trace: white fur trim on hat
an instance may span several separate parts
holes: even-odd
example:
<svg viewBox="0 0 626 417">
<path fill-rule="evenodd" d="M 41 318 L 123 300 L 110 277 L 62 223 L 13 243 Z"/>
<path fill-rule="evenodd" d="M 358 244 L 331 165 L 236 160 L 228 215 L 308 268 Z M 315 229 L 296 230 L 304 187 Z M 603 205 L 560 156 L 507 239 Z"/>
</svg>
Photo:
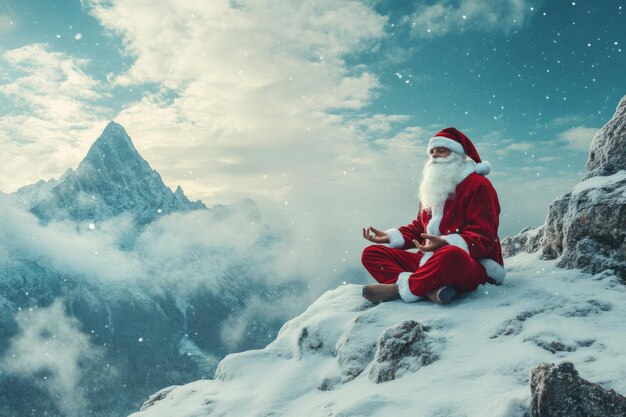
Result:
<svg viewBox="0 0 626 417">
<path fill-rule="evenodd" d="M 428 145 L 427 150 L 427 154 L 431 155 L 430 154 L 431 149 L 435 147 L 442 147 L 448 149 L 457 153 L 463 156 L 466 156 L 466 154 L 461 143 L 443 136 L 436 136 L 431 138 Z"/>
<path fill-rule="evenodd" d="M 420 299 L 420 297 L 415 295 L 410 291 L 409 286 L 408 280 L 412 273 L 410 272 L 403 272 L 399 274 L 397 282 L 399 293 L 403 301 L 408 302 L 414 302 Z"/>
<path fill-rule="evenodd" d="M 396 227 L 385 231 L 385 232 L 389 237 L 390 241 L 388 245 L 388 246 L 392 248 L 401 248 L 404 246 L 405 240 L 403 236 Z"/>
</svg>

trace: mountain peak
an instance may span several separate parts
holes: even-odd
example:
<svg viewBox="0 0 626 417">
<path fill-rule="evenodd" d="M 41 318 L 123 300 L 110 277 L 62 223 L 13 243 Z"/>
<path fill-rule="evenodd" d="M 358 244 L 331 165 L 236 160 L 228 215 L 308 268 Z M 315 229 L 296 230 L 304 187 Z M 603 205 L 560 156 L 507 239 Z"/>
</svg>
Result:
<svg viewBox="0 0 626 417">
<path fill-rule="evenodd" d="M 174 193 L 164 184 L 160 176 L 137 151 L 125 129 L 118 123 L 111 121 L 91 147 L 73 174 L 70 169 L 61 179 L 60 183 L 52 190 L 50 195 L 30 210 L 43 220 L 49 220 L 55 218 L 68 218 L 74 220 L 100 220 L 118 215 L 124 212 L 132 212 L 140 224 L 147 224 L 160 215 L 176 211 L 186 211 L 206 208 L 201 201 L 192 202 L 187 199 L 181 189 Z"/>
<path fill-rule="evenodd" d="M 93 163 L 108 156 L 118 157 L 120 163 L 127 163 L 134 160 L 140 160 L 145 162 L 136 149 L 126 131 L 121 125 L 113 121 L 109 122 L 100 136 L 92 145 L 81 165 L 86 161 Z"/>
</svg>

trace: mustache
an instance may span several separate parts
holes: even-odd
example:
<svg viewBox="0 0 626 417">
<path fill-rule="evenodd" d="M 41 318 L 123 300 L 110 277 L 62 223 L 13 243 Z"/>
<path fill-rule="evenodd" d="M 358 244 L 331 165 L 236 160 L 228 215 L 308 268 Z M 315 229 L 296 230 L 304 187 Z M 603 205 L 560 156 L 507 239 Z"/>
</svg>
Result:
<svg viewBox="0 0 626 417">
<path fill-rule="evenodd" d="M 441 157 L 435 158 L 430 158 L 428 162 L 428 165 L 441 164 L 448 164 L 453 162 L 457 159 L 451 155 L 445 158 Z"/>
</svg>

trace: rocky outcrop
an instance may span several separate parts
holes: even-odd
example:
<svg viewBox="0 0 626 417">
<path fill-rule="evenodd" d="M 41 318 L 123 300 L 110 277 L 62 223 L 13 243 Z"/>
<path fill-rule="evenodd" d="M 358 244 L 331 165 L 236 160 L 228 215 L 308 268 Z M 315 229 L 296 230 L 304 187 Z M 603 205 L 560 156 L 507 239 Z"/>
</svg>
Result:
<svg viewBox="0 0 626 417">
<path fill-rule="evenodd" d="M 544 257 L 550 259 L 560 258 L 558 266 L 568 268 L 579 268 L 589 273 L 596 274 L 606 270 L 611 270 L 623 280 L 626 280 L 626 230 L 623 226 L 626 222 L 626 171 L 622 171 L 607 177 L 593 177 L 577 185 L 572 192 L 560 197 L 551 204 L 546 222 L 545 230 L 541 243 L 541 250 Z"/>
<path fill-rule="evenodd" d="M 155 403 L 164 399 L 171 392 L 179 385 L 174 385 L 165 388 L 150 396 L 143 404 L 140 411 L 143 411 L 154 405 Z"/>
<path fill-rule="evenodd" d="M 516 235 L 512 237 L 508 236 L 501 240 L 502 253 L 504 257 L 512 256 L 522 251 L 533 253 L 537 251 L 540 247 L 540 240 L 543 235 L 544 225 L 535 229 L 528 227 L 525 228 Z"/>
<path fill-rule="evenodd" d="M 378 341 L 376 354 L 369 375 L 370 380 L 377 383 L 391 381 L 408 372 L 413 372 L 424 366 L 431 364 L 438 359 L 438 355 L 432 351 L 431 347 L 422 325 L 413 320 L 403 322 L 388 328 L 382 333 Z"/>
<path fill-rule="evenodd" d="M 541 364 L 532 369 L 530 377 L 531 395 L 531 417 L 622 417 L 626 415 L 626 398 L 612 390 L 605 390 L 598 384 L 592 383 L 580 377 L 573 364 L 569 362 L 558 364 Z"/>
<path fill-rule="evenodd" d="M 622 227 L 626 224 L 626 145 L 626 96 L 620 102 L 613 118 L 597 132 L 591 144 L 585 179 L 574 187 L 573 191 L 555 199 L 549 207 L 545 225 L 537 229 L 525 229 L 516 236 L 503 239 L 503 253 L 507 256 L 513 255 L 522 249 L 528 252 L 540 251 L 544 259 L 558 259 L 558 266 L 565 268 L 578 268 L 595 275 L 604 271 L 616 275 L 626 282 L 626 228 Z"/>
<path fill-rule="evenodd" d="M 618 171 L 626 169 L 626 147 L 624 146 L 626 135 L 626 96 L 621 99 L 617 107 L 615 114 L 611 120 L 597 132 L 590 146 L 589 155 L 586 166 L 587 170 L 586 179 L 596 176 L 608 176 L 617 173 Z"/>
</svg>

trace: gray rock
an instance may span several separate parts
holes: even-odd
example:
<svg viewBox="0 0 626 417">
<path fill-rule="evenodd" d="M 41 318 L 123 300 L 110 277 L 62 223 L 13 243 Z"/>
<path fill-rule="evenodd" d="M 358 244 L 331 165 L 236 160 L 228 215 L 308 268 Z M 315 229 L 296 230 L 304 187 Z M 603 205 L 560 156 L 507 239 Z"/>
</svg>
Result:
<svg viewBox="0 0 626 417">
<path fill-rule="evenodd" d="M 626 280 L 626 229 L 622 226 L 626 224 L 626 177 L 616 177 L 612 181 L 610 176 L 601 181 L 597 178 L 588 179 L 598 184 L 585 187 L 585 182 L 578 184 L 573 192 L 560 197 L 550 205 L 541 244 L 541 250 L 543 257 L 550 259 L 560 258 L 558 266 L 566 268 L 579 268 L 593 275 L 610 269 L 623 280 Z"/>
<path fill-rule="evenodd" d="M 526 243 L 524 249 L 527 253 L 534 253 L 540 250 L 541 244 L 541 240 L 543 237 L 545 226 L 543 225 L 528 232 L 527 233 L 527 238 Z"/>
<path fill-rule="evenodd" d="M 529 338 L 524 339 L 525 342 L 531 341 L 539 347 L 551 353 L 555 354 L 561 352 L 572 352 L 576 351 L 578 346 L 582 346 L 574 342 L 560 340 L 557 335 L 553 334 L 549 332 L 544 332 L 533 336 Z"/>
<path fill-rule="evenodd" d="M 612 390 L 605 390 L 599 385 L 585 380 L 580 377 L 573 364 L 569 362 L 558 364 L 541 364 L 533 368 L 530 375 L 531 399 L 531 417 L 624 417 L 626 413 L 626 398 Z"/>
<path fill-rule="evenodd" d="M 626 149 L 625 145 L 626 131 L 626 95 L 621 100 L 612 119 L 596 133 L 590 146 L 589 158 L 586 165 L 587 169 L 586 179 L 596 176 L 608 176 L 626 168 Z"/>
<path fill-rule="evenodd" d="M 502 240 L 503 255 L 510 256 L 520 251 L 521 246 L 529 253 L 540 251 L 544 259 L 559 259 L 557 266 L 565 268 L 578 268 L 592 274 L 611 273 L 626 283 L 626 191 L 626 101 L 626 96 L 620 102 L 612 119 L 595 135 L 591 145 L 587 167 L 588 171 L 583 182 L 576 185 L 572 191 L 554 200 L 549 207 L 545 224 L 538 229 L 525 229 L 516 236 Z"/>
<path fill-rule="evenodd" d="M 505 257 L 512 256 L 524 250 L 528 236 L 528 231 L 533 230 L 529 227 L 526 227 L 516 235 L 512 237 L 508 236 L 501 240 L 502 255 Z"/>
<path fill-rule="evenodd" d="M 150 396 L 148 400 L 144 402 L 140 410 L 140 411 L 144 411 L 152 406 L 157 402 L 164 399 L 168 394 L 176 388 L 178 387 L 178 385 L 174 385 L 163 389 L 154 394 Z"/>
<path fill-rule="evenodd" d="M 377 345 L 377 349 L 372 367 L 369 376 L 370 380 L 379 383 L 393 380 L 409 372 L 413 372 L 424 366 L 432 363 L 439 358 L 432 350 L 430 342 L 421 324 L 411 320 L 385 329 L 379 338 Z"/>
<path fill-rule="evenodd" d="M 515 318 L 507 320 L 497 329 L 490 335 L 491 340 L 497 338 L 504 336 L 515 336 L 521 333 L 523 329 L 523 323 L 528 319 L 544 311 L 526 311 L 518 314 Z"/>
<path fill-rule="evenodd" d="M 522 230 L 516 235 L 512 237 L 507 236 L 501 240 L 501 244 L 503 256 L 506 257 L 512 256 L 520 252 L 524 251 L 528 253 L 532 253 L 537 252 L 540 248 L 541 240 L 543 236 L 544 227 L 543 225 L 537 228 L 533 228 L 527 227 Z"/>
</svg>

